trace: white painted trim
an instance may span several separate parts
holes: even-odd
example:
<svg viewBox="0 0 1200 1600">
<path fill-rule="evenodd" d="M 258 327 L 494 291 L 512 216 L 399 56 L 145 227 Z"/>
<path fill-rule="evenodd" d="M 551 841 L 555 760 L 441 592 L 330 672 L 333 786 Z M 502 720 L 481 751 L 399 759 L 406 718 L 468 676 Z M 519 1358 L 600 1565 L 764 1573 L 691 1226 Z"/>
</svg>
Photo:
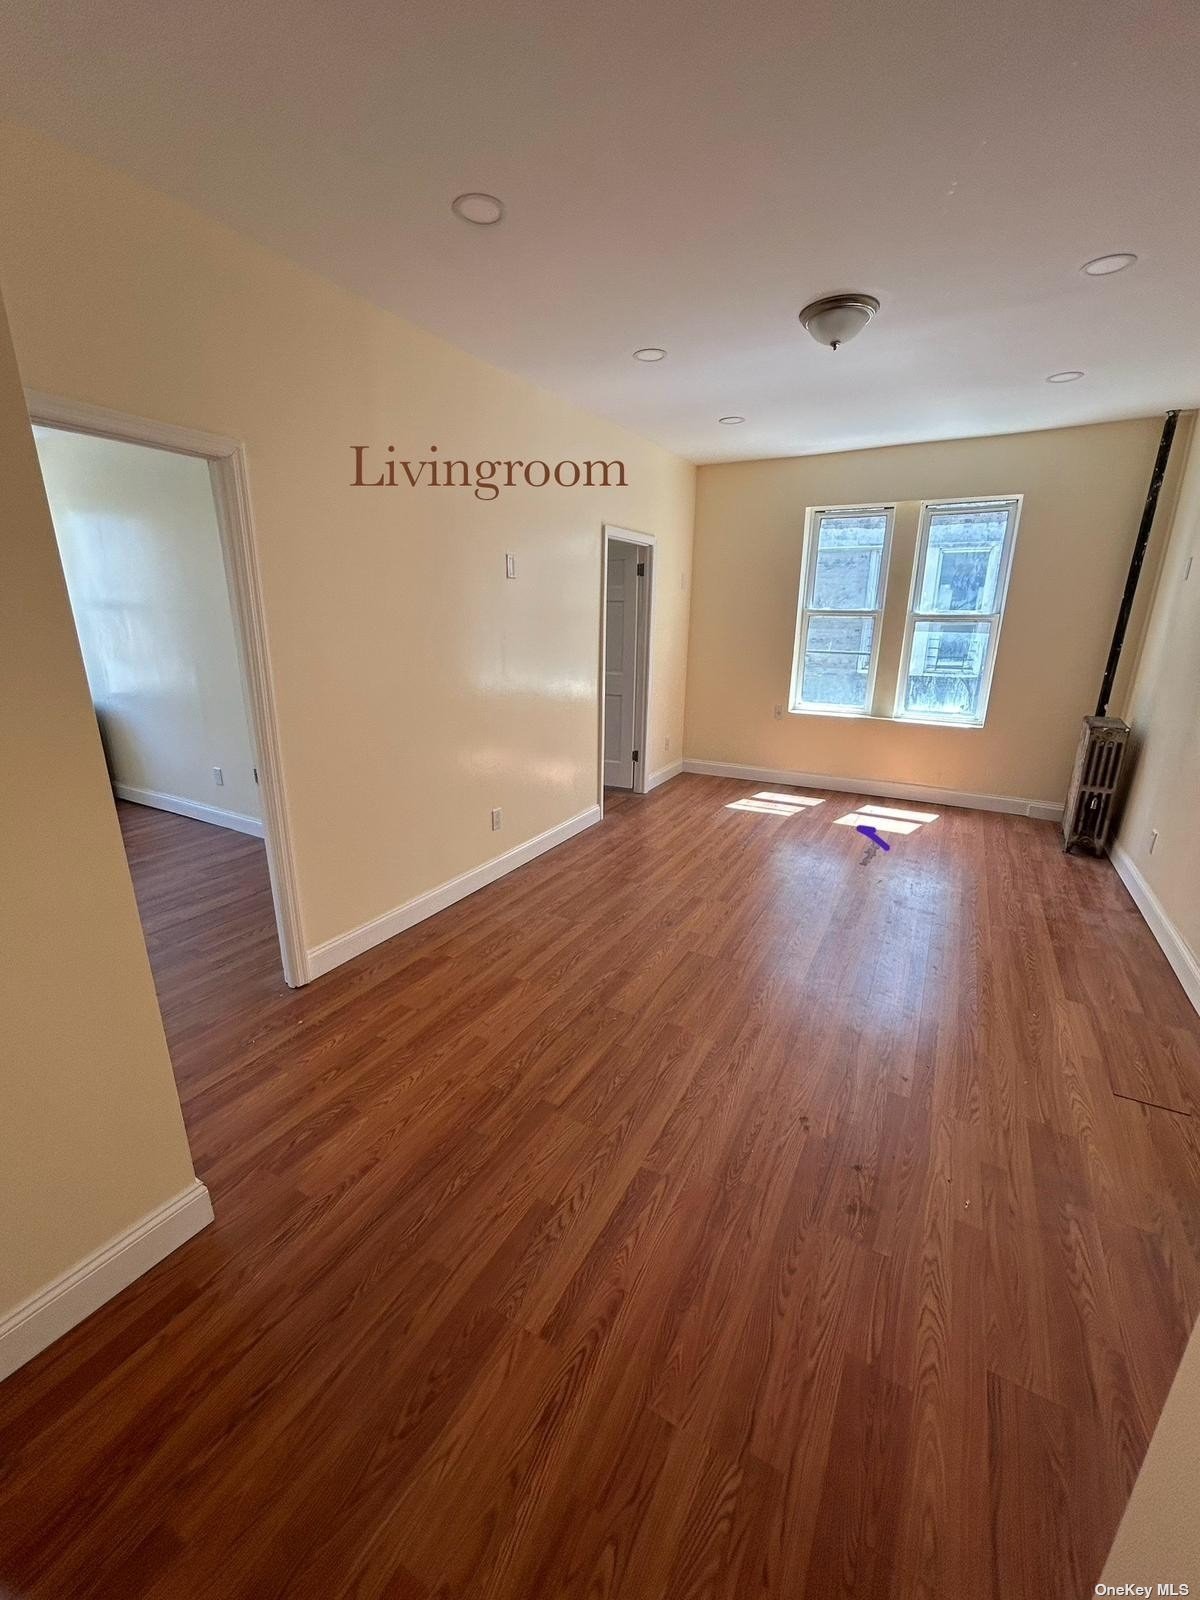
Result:
<svg viewBox="0 0 1200 1600">
<path fill-rule="evenodd" d="M 601 809 L 598 804 L 473 869 L 348 932 L 307 951 L 307 967 L 310 978 L 316 978 L 443 910 L 588 828 L 601 820 Z"/>
<path fill-rule="evenodd" d="M 67 399 L 26 388 L 25 397 L 31 422 L 38 425 L 131 442 L 212 460 L 234 454 L 240 446 L 236 440 L 183 426 L 155 421 L 86 402 Z"/>
<path fill-rule="evenodd" d="M 602 526 L 599 620 L 600 649 L 598 671 L 598 735 L 597 801 L 602 811 L 604 799 L 604 728 L 608 546 L 611 541 L 627 543 L 646 551 L 646 604 L 639 607 L 638 626 L 638 663 L 636 671 L 634 734 L 634 746 L 639 752 L 639 760 L 634 765 L 632 793 L 647 793 L 646 765 L 653 658 L 656 536 L 605 522 Z"/>
<path fill-rule="evenodd" d="M 926 500 L 919 502 L 918 523 L 900 668 L 893 700 L 893 715 L 895 721 L 981 729 L 985 724 L 1015 554 L 1015 548 L 1023 506 L 1023 494 L 990 497 Z M 976 719 L 957 718 L 905 713 L 903 709 L 915 627 L 922 621 L 951 621 L 947 613 L 923 612 L 918 609 L 932 517 L 938 510 L 962 507 L 984 507 L 1001 505 L 1012 507 L 1001 550 L 994 612 L 955 614 L 953 619 L 965 622 L 990 622 L 991 630 L 980 695 L 980 714 Z"/>
<path fill-rule="evenodd" d="M 262 821 L 251 816 L 203 804 L 179 796 L 114 782 L 112 786 L 115 795 L 122 800 L 169 812 L 260 838 L 265 835 Z"/>
<path fill-rule="evenodd" d="M 309 982 L 289 807 L 286 791 L 264 600 L 250 500 L 246 452 L 240 444 L 230 456 L 210 460 L 210 471 L 219 520 L 248 709 L 257 758 L 266 850 L 285 981 L 293 988 Z"/>
<path fill-rule="evenodd" d="M 0 1380 L 13 1373 L 211 1223 L 213 1211 L 207 1187 L 197 1179 L 189 1187 L 94 1252 L 0 1320 Z"/>
<path fill-rule="evenodd" d="M 264 819 L 263 829 L 285 982 L 294 987 L 309 981 L 279 733 L 261 580 L 251 508 L 245 447 L 235 439 L 26 389 L 25 395 L 31 423 L 145 445 L 201 457 L 209 464 L 251 734 L 256 754 Z"/>
<path fill-rule="evenodd" d="M 1114 867 L 1177 976 L 1191 1004 L 1200 1014 L 1200 962 L 1170 918 L 1130 855 L 1118 842 L 1110 847 L 1110 857 Z"/>
<path fill-rule="evenodd" d="M 887 798 L 904 798 L 966 808 L 1029 816 L 1038 820 L 1053 821 L 1062 819 L 1063 803 L 1010 796 L 981 794 L 873 779 L 854 779 L 830 775 L 777 770 L 690 758 L 685 758 L 683 765 L 685 772 L 759 782 L 769 782 Z"/>
<path fill-rule="evenodd" d="M 882 513 L 885 517 L 885 533 L 880 562 L 877 604 L 874 608 L 843 612 L 873 619 L 873 629 L 864 705 L 868 716 L 874 707 L 879 664 L 882 654 L 883 628 L 898 502 L 883 502 L 874 505 L 837 507 L 817 506 L 807 508 L 805 518 L 788 709 L 793 715 L 821 715 L 858 716 L 864 714 L 853 709 L 841 707 L 828 708 L 801 702 L 802 676 L 801 664 L 805 653 L 807 636 L 813 616 L 823 614 L 812 607 L 812 595 L 815 584 L 820 521 L 827 515 L 854 513 L 866 515 Z"/>
<path fill-rule="evenodd" d="M 660 769 L 648 775 L 645 786 L 645 792 L 648 793 L 679 775 L 684 771 L 684 762 L 680 760 L 666 767 Z"/>
</svg>

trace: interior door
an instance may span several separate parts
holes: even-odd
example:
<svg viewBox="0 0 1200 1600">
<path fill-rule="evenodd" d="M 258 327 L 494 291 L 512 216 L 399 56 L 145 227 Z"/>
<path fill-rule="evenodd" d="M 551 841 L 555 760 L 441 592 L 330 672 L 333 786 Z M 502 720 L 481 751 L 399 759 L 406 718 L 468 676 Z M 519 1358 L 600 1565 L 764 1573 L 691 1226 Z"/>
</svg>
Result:
<svg viewBox="0 0 1200 1600">
<path fill-rule="evenodd" d="M 606 604 L 604 763 L 604 782 L 607 787 L 632 789 L 634 780 L 634 737 L 636 702 L 638 615 L 641 588 L 638 575 L 640 553 L 636 547 L 613 541 L 608 546 Z"/>
</svg>

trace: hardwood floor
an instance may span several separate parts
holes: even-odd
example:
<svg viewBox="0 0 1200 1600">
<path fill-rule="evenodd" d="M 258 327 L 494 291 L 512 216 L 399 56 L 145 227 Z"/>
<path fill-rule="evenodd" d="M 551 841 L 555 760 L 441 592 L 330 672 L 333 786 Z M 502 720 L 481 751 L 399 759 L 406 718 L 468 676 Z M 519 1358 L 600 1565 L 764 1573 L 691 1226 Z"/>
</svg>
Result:
<svg viewBox="0 0 1200 1600">
<path fill-rule="evenodd" d="M 600 826 L 299 993 L 281 985 L 262 847 L 248 838 L 133 806 L 121 810 L 198 1171 L 212 1190 L 217 1223 L 0 1388 L 0 1585 L 23 1597 L 218 1600 L 356 1596 L 392 1600 L 821 1600 L 849 1596 L 899 1600 L 1072 1600 L 1090 1593 L 1200 1301 L 1200 1024 L 1108 863 L 1063 856 L 1052 825 L 950 809 L 881 853 L 846 825 L 847 796 L 802 809 L 730 809 L 759 786 L 684 775 L 647 797 L 621 796 Z"/>
</svg>

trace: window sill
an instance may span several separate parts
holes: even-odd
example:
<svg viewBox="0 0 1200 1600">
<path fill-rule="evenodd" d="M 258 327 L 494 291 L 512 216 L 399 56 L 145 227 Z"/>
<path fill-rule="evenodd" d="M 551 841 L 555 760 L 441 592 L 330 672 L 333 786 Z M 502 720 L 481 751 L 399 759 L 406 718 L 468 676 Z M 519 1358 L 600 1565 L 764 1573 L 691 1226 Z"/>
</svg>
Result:
<svg viewBox="0 0 1200 1600">
<path fill-rule="evenodd" d="M 883 715 L 859 711 L 828 709 L 794 705 L 788 707 L 788 715 L 826 718 L 828 719 L 877 722 L 903 726 L 933 727 L 961 731 L 983 731 L 984 722 L 962 721 L 939 718 L 925 718 L 914 716 Z"/>
</svg>

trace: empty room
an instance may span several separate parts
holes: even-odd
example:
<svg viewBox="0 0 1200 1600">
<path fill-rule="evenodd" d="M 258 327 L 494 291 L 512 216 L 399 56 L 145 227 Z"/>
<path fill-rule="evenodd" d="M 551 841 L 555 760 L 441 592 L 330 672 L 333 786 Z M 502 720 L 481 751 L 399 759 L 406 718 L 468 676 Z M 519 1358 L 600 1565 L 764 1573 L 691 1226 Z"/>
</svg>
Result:
<svg viewBox="0 0 1200 1600">
<path fill-rule="evenodd" d="M 163 940 L 177 956 L 199 943 L 215 958 L 205 963 L 210 984 L 226 989 L 236 973 L 272 971 L 271 962 L 247 959 L 260 943 L 270 951 L 275 939 L 265 852 L 256 760 L 241 675 L 239 645 L 225 570 L 219 505 L 207 460 L 177 450 L 37 424 L 34 438 L 126 850 L 132 861 L 146 940 Z"/>
<path fill-rule="evenodd" d="M 0 1598 L 15 1600 L 1003 1600 L 1200 1594 L 1200 279 L 1200 12 L 1174 1 L 873 8 L 374 4 L 147 7 L 132 0 L 7 0 L 0 8 L 0 772 Z"/>
</svg>

